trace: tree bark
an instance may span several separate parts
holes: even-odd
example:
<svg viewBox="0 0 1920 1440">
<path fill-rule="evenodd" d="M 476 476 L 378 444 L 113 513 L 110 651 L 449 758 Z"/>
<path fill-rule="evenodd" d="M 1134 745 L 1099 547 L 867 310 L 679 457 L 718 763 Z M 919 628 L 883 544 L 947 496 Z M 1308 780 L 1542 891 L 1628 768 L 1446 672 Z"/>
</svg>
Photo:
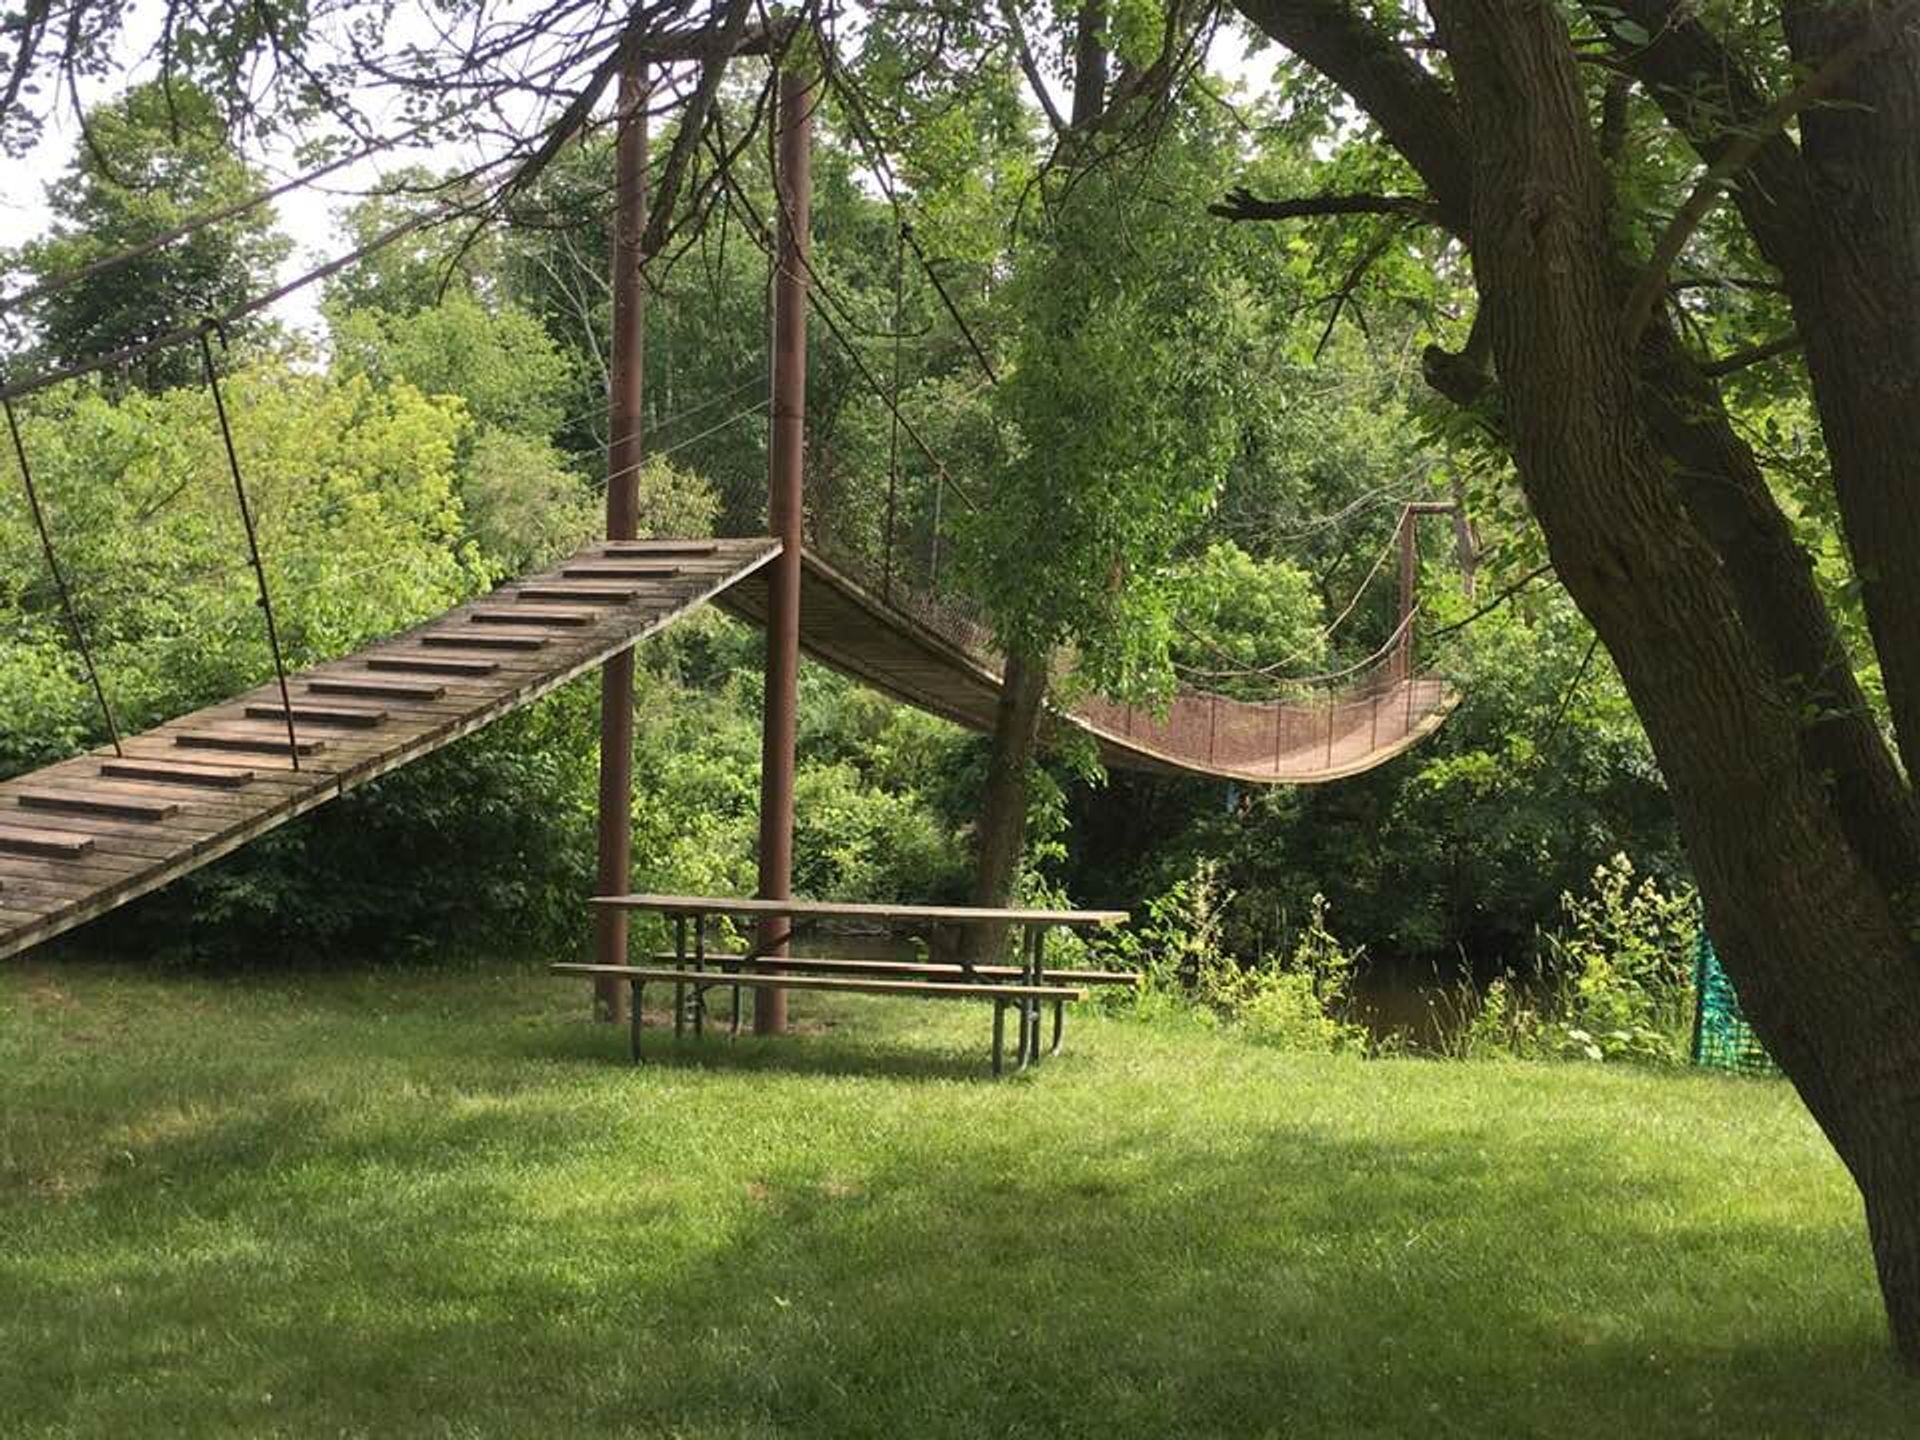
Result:
<svg viewBox="0 0 1920 1440">
<path fill-rule="evenodd" d="M 1676 419 L 1642 381 L 1642 360 L 1622 339 L 1623 275 L 1612 237 L 1610 189 L 1588 127 L 1585 98 L 1563 23 L 1550 6 L 1493 0 L 1435 0 L 1433 11 L 1455 72 L 1472 150 L 1471 248 L 1519 473 L 1560 575 L 1614 657 L 1666 774 L 1716 937 L 1757 1027 L 1861 1186 L 1896 1348 L 1909 1363 L 1920 1364 L 1920 958 L 1886 880 L 1913 870 L 1902 832 L 1877 833 L 1872 819 L 1849 828 L 1803 702 L 1809 675 L 1782 676 L 1780 658 L 1795 645 L 1772 617 L 1762 623 L 1746 586 L 1797 598 L 1764 515 L 1748 574 L 1724 564 L 1669 465 Z M 1893 858 L 1885 873 L 1872 860 L 1880 851 Z"/>
<path fill-rule="evenodd" d="M 977 828 L 973 904 L 987 908 L 1005 908 L 1012 898 L 1024 850 L 1034 757 L 1038 746 L 1051 661 L 1046 654 L 1025 654 L 1011 645 L 1005 665 L 980 819 Z M 1102 120 L 1108 90 L 1109 64 L 1105 33 L 1107 0 L 1082 0 L 1074 40 L 1074 89 L 1070 113 L 1071 134 L 1061 138 L 1062 153 L 1070 161 L 1085 154 L 1086 142 Z M 971 927 L 965 943 L 975 961 L 991 961 L 1005 948 L 1007 926 Z"/>
<path fill-rule="evenodd" d="M 1911 789 L 1882 740 L 1803 551 L 1712 387 L 1659 316 L 1636 345 L 1622 322 L 1639 268 L 1611 214 L 1611 186 L 1564 21 L 1547 0 L 1432 0 L 1454 89 L 1344 0 L 1239 0 L 1247 17 L 1346 89 L 1415 167 L 1470 248 L 1501 399 L 1497 419 L 1562 580 L 1613 656 L 1666 776 L 1719 949 L 1754 1022 L 1860 1187 L 1896 1352 L 1920 1367 L 1920 836 Z M 1786 135 L 1767 137 L 1732 194 L 1761 252 L 1780 269 L 1803 336 L 1855 564 L 1871 587 L 1869 612 L 1910 771 L 1920 729 L 1920 517 L 1905 468 L 1920 449 L 1920 333 L 1905 326 L 1920 297 L 1920 39 L 1903 29 L 1850 71 L 1842 102 L 1802 117 L 1807 165 Z M 1664 0 L 1620 0 L 1655 40 L 1621 53 L 1671 120 L 1709 162 L 1735 144 L 1770 101 L 1692 9 Z M 1877 7 L 1789 2 L 1795 56 L 1811 68 L 1852 40 Z"/>
</svg>

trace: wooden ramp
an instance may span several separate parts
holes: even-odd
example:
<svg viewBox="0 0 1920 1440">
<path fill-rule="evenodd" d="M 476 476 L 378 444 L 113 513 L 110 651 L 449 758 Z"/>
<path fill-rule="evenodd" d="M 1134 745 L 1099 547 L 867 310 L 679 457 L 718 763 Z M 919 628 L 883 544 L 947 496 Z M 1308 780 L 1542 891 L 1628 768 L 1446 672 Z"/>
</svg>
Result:
<svg viewBox="0 0 1920 1440">
<path fill-rule="evenodd" d="M 1203 775 L 1255 784 L 1306 784 L 1332 781 L 1374 768 L 1405 752 L 1440 726 L 1459 698 L 1438 676 L 1403 673 L 1389 662 L 1355 673 L 1340 685 L 1297 700 L 1247 702 L 1201 692 L 1182 692 L 1162 714 L 1090 696 L 1061 718 L 1092 736 L 1110 767 L 1173 774 Z M 802 566 L 801 646 L 810 656 L 905 702 L 977 731 L 992 732 L 1001 680 L 988 636 L 969 621 L 901 590 L 885 600 L 807 551 Z M 717 598 L 721 607 L 758 625 L 766 617 L 766 576 L 748 575 Z"/>
<path fill-rule="evenodd" d="M 0 784 L 0 958 L 16 953 L 198 868 L 287 820 L 501 718 L 697 608 L 770 561 L 780 548 L 772 539 L 606 543 L 593 546 L 551 571 L 528 577 L 360 652 L 289 678 L 299 765 L 294 768 L 279 688 L 272 683 L 123 741 L 124 757 L 100 749 Z"/>
</svg>

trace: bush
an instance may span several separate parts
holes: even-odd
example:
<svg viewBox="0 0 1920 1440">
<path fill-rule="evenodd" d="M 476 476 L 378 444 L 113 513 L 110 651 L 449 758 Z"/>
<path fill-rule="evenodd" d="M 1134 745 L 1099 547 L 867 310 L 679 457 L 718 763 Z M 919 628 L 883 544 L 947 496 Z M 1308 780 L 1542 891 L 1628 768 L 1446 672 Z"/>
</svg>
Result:
<svg viewBox="0 0 1920 1440">
<path fill-rule="evenodd" d="M 1455 1020 L 1443 1049 L 1454 1058 L 1522 1057 L 1680 1064 L 1688 1059 L 1688 1040 L 1695 999 L 1691 960 L 1696 933 L 1696 898 L 1689 888 L 1665 891 L 1650 877 L 1638 877 L 1630 857 L 1618 853 L 1594 869 L 1587 893 L 1562 895 L 1563 928 L 1540 935 L 1539 984 L 1524 988 L 1501 978 L 1476 995 L 1468 985 L 1444 1002 Z"/>
<path fill-rule="evenodd" d="M 1224 913 L 1233 896 L 1220 887 L 1216 863 L 1201 862 L 1193 872 L 1146 905 L 1146 920 L 1131 931 L 1084 947 L 1079 958 L 1126 965 L 1142 973 L 1142 986 L 1132 996 L 1112 995 L 1108 1002 L 1149 1020 L 1173 1016 L 1226 1026 L 1257 1043 L 1316 1053 L 1361 1050 L 1367 1046 L 1366 1028 L 1349 1020 L 1353 977 L 1363 953 L 1344 945 L 1329 928 L 1325 897 L 1314 895 L 1308 921 L 1285 951 L 1243 962 L 1223 948 Z"/>
</svg>

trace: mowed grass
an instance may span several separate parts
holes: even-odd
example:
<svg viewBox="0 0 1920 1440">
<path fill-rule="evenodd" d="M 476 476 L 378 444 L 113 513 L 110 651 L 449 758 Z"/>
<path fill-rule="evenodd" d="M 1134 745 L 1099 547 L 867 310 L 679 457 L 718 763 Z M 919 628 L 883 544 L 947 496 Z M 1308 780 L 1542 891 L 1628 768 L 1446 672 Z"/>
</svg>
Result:
<svg viewBox="0 0 1920 1440">
<path fill-rule="evenodd" d="M 810 1033 L 779 1041 L 687 1046 L 661 1065 L 629 1069 L 623 1032 L 587 1024 L 582 986 L 525 970 L 206 979 L 47 963 L 0 969 L 0 1430 L 10 1435 L 567 1436 L 1903 1436 L 1920 1434 L 1920 1393 L 1886 1361 L 1857 1201 L 1843 1173 L 1784 1085 L 1587 1067 L 1329 1060 L 1275 1053 L 1197 1030 L 1090 1018 L 1069 1027 L 1070 1053 L 1028 1078 L 986 1079 L 984 1008 L 798 997 Z"/>
</svg>

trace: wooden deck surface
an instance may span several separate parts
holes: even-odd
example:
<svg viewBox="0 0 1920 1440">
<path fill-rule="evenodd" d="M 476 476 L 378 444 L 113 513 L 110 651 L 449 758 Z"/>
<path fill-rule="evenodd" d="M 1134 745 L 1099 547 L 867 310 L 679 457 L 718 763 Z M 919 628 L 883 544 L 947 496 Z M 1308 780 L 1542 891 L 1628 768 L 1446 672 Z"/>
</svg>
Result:
<svg viewBox="0 0 1920 1440">
<path fill-rule="evenodd" d="M 708 601 L 777 555 L 777 541 L 755 539 L 702 542 L 634 542 L 595 545 L 547 573 L 522 579 L 377 645 L 289 678 L 300 767 L 293 766 L 278 685 L 273 682 L 123 741 L 124 757 L 99 749 L 0 784 L 0 958 L 18 952 L 216 859 L 275 826 L 519 708 Z"/>
<path fill-rule="evenodd" d="M 1091 697 L 1059 718 L 1091 735 L 1109 767 L 1169 774 L 1196 774 L 1260 785 L 1326 783 L 1374 768 L 1413 747 L 1443 723 L 1459 696 L 1439 677 L 1418 674 L 1405 678 L 1376 677 L 1375 682 L 1309 702 L 1246 702 L 1183 692 L 1164 715 Z M 994 729 L 1000 683 L 999 665 L 978 637 L 956 640 L 941 617 L 920 617 L 878 596 L 809 551 L 802 557 L 801 646 L 809 656 L 896 698 L 985 734 Z M 715 603 L 754 624 L 764 623 L 767 601 L 765 575 L 756 573 L 727 590 Z"/>
</svg>

